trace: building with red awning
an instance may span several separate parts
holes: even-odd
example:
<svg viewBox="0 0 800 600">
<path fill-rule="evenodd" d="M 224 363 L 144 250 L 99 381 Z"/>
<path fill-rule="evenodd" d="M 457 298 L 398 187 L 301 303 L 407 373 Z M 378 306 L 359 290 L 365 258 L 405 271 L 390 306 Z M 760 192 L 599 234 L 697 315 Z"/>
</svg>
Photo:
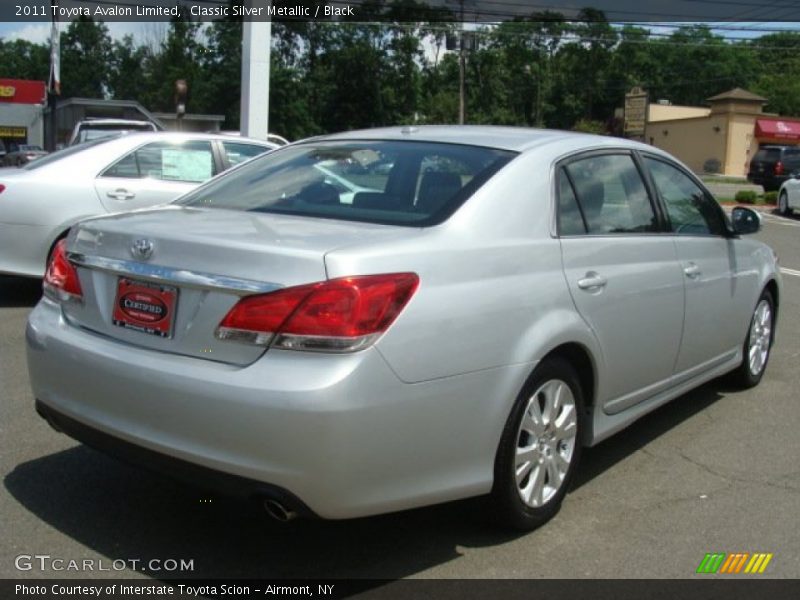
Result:
<svg viewBox="0 0 800 600">
<path fill-rule="evenodd" d="M 711 173 L 742 177 L 746 175 L 750 161 L 760 146 L 767 144 L 788 145 L 800 145 L 800 118 L 787 117 L 766 113 L 762 110 L 769 100 L 739 87 L 706 99 L 708 107 L 675 106 L 663 99 L 649 105 L 643 141 L 672 153 L 698 174 Z"/>
</svg>

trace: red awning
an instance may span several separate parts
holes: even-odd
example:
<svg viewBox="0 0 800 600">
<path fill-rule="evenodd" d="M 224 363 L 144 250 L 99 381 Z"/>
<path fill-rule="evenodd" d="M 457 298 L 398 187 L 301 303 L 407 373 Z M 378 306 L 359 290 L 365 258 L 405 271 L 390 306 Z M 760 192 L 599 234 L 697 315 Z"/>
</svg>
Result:
<svg viewBox="0 0 800 600">
<path fill-rule="evenodd" d="M 800 122 L 792 121 L 757 119 L 756 124 L 755 133 L 757 138 L 766 138 L 780 140 L 800 140 Z"/>
</svg>

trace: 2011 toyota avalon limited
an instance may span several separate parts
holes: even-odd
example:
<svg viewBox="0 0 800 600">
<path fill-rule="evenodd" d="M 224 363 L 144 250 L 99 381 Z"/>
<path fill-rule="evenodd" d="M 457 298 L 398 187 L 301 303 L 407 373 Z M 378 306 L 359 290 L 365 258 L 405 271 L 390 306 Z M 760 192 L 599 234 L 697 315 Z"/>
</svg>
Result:
<svg viewBox="0 0 800 600">
<path fill-rule="evenodd" d="M 584 446 L 596 444 L 660 405 L 728 371 L 743 387 L 755 386 L 763 376 L 771 348 L 782 284 L 772 249 L 740 235 L 759 230 L 759 215 L 748 209 L 734 209 L 731 221 L 689 169 L 656 148 L 615 138 L 525 129 L 451 126 L 369 130 L 309 139 L 256 159 L 196 189 L 169 206 L 83 221 L 55 249 L 44 281 L 45 295 L 30 316 L 27 331 L 29 370 L 38 410 L 55 428 L 102 450 L 228 491 L 259 495 L 281 519 L 304 513 L 329 518 L 356 517 L 487 494 L 494 516 L 523 530 L 543 523 L 559 509 Z M 327 181 L 319 164 L 333 165 L 357 193 Z"/>
</svg>

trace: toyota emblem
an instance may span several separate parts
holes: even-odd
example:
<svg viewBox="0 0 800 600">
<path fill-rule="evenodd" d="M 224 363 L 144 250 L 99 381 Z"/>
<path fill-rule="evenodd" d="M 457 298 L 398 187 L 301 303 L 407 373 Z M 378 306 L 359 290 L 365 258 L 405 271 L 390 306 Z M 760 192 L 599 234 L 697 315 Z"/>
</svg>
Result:
<svg viewBox="0 0 800 600">
<path fill-rule="evenodd" d="M 149 259 L 152 254 L 154 246 L 150 240 L 142 238 L 143 239 L 137 239 L 132 243 L 131 252 L 134 257 L 143 260 Z"/>
</svg>

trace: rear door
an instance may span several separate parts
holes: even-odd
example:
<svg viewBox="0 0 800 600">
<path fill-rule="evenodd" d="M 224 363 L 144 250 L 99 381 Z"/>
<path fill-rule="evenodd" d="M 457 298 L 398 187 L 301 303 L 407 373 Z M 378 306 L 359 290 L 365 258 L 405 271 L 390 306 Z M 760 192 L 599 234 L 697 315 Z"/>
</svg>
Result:
<svg viewBox="0 0 800 600">
<path fill-rule="evenodd" d="M 95 186 L 100 200 L 108 212 L 124 211 L 166 203 L 191 190 L 217 173 L 219 168 L 209 140 L 193 140 L 181 143 L 159 141 L 150 143 L 133 150 L 104 169 L 95 179 Z"/>
<path fill-rule="evenodd" d="M 598 399 L 606 413 L 616 413 L 643 400 L 668 386 L 679 349 L 684 307 L 683 281 L 672 239 L 661 230 L 661 221 L 651 200 L 634 156 L 626 151 L 583 155 L 559 165 L 556 172 L 559 203 L 558 229 L 561 241 L 564 271 L 575 306 L 594 332 L 601 345 L 604 376 L 599 382 Z"/>
</svg>

